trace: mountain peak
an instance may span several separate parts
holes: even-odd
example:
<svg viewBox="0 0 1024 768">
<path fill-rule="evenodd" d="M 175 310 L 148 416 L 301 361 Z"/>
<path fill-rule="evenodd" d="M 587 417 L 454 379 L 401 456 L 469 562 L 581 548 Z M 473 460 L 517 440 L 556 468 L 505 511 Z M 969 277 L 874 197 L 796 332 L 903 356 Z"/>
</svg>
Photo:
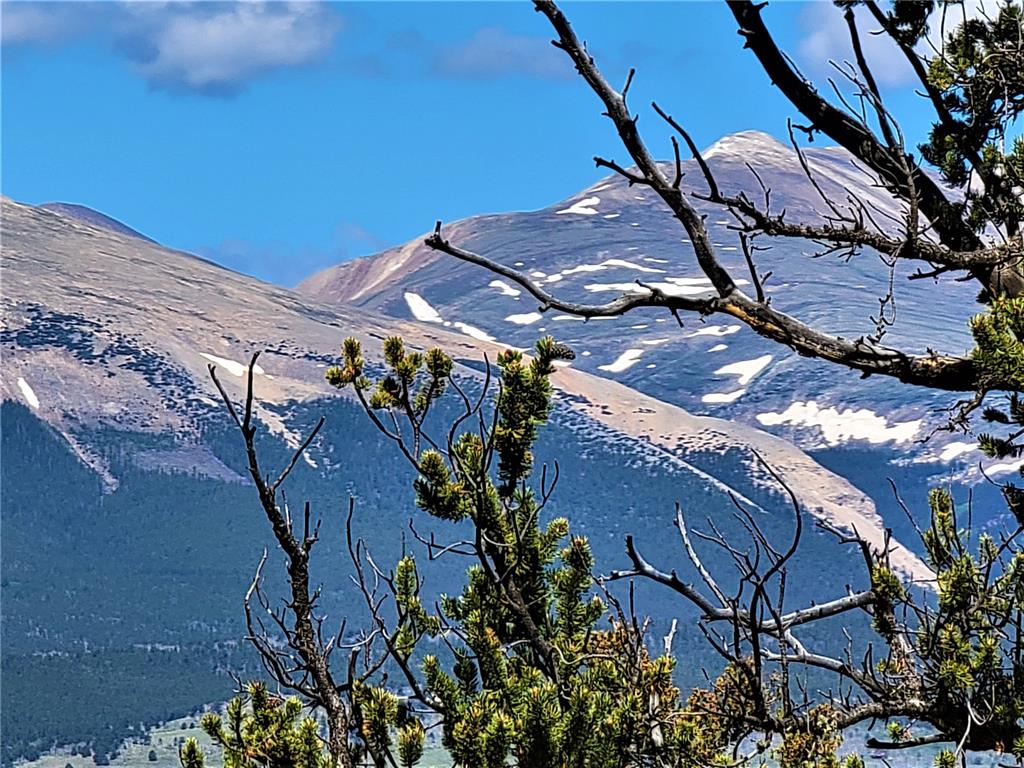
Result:
<svg viewBox="0 0 1024 768">
<path fill-rule="evenodd" d="M 38 206 L 39 208 L 71 218 L 85 223 L 94 226 L 109 230 L 119 234 L 143 240 L 152 243 L 156 243 L 156 241 L 118 220 L 86 206 L 72 203 L 52 202 Z"/>
<path fill-rule="evenodd" d="M 760 160 L 789 158 L 792 154 L 792 149 L 771 135 L 761 131 L 753 130 L 746 130 L 724 136 L 715 142 L 704 151 L 704 157 L 729 156 L 744 158 L 755 156 Z"/>
</svg>

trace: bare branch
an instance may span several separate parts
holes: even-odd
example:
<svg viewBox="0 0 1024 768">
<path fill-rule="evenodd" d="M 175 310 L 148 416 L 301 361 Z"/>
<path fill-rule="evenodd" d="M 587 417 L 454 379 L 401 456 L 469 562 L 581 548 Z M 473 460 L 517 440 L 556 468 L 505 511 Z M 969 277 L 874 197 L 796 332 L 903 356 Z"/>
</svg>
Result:
<svg viewBox="0 0 1024 768">
<path fill-rule="evenodd" d="M 536 284 L 525 274 L 478 254 L 454 246 L 442 237 L 439 224 L 426 243 L 429 247 L 489 269 L 514 281 L 541 302 L 540 311 L 554 309 L 583 317 L 615 317 L 640 307 L 661 307 L 674 312 L 685 311 L 707 315 L 715 313 L 725 314 L 746 324 L 760 335 L 790 347 L 800 354 L 835 362 L 863 373 L 890 376 L 904 382 L 954 391 L 973 391 L 977 384 L 977 373 L 974 362 L 968 358 L 937 354 L 915 355 L 864 340 L 852 341 L 825 333 L 750 297 L 735 288 L 725 297 L 697 297 L 671 296 L 651 290 L 625 295 L 605 304 L 585 304 L 559 299 Z"/>
</svg>

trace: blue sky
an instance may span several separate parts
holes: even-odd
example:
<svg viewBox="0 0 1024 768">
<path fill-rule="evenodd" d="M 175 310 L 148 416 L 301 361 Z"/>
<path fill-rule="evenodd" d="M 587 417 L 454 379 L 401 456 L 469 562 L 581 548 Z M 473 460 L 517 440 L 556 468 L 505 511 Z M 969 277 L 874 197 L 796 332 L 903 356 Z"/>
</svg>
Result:
<svg viewBox="0 0 1024 768">
<path fill-rule="evenodd" d="M 541 208 L 570 195 L 603 175 L 592 166 L 593 154 L 626 158 L 593 95 L 552 45 L 546 21 L 525 2 L 293 4 L 5 2 L 2 23 L 2 193 L 25 203 L 74 202 L 96 208 L 171 246 L 202 254 L 235 269 L 289 285 L 326 266 L 409 240 L 431 228 L 434 219 L 451 220 L 480 213 Z M 631 65 L 639 70 L 630 95 L 651 146 L 669 154 L 668 134 L 646 106 L 654 97 L 689 128 L 701 146 L 736 130 L 759 129 L 783 138 L 792 108 L 772 91 L 752 55 L 743 49 L 727 7 L 721 2 L 570 3 L 564 9 L 610 79 L 621 82 Z M 842 21 L 830 3 L 772 3 L 764 16 L 780 42 L 812 77 L 824 80 L 828 58 L 846 56 Z M 922 137 L 928 116 L 892 51 L 878 49 L 879 73 L 909 136 Z"/>
</svg>

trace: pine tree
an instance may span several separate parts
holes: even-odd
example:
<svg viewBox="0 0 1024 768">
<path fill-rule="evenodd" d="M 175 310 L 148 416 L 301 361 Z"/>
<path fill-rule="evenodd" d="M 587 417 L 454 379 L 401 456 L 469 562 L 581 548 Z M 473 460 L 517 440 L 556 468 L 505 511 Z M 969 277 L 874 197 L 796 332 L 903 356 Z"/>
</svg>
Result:
<svg viewBox="0 0 1024 768">
<path fill-rule="evenodd" d="M 469 525 L 473 536 L 451 546 L 419 538 L 429 556 L 467 557 L 466 584 L 433 612 L 420 600 L 424 584 L 415 553 L 405 554 L 389 572 L 381 571 L 359 542 L 350 545 L 356 576 L 375 625 L 365 644 L 369 674 L 348 678 L 348 758 L 353 765 L 413 767 L 423 757 L 428 727 L 439 725 L 442 743 L 455 764 L 471 768 L 529 765 L 544 768 L 609 768 L 654 764 L 685 768 L 729 763 L 739 743 L 753 745 L 748 761 L 775 760 L 781 768 L 860 766 L 859 756 L 838 757 L 845 729 L 869 719 L 888 722 L 891 739 L 869 741 L 869 746 L 906 748 L 945 739 L 959 746 L 938 759 L 943 765 L 963 749 L 999 749 L 1024 763 L 1024 668 L 1014 656 L 1024 633 L 1024 557 L 1011 534 L 1000 538 L 964 527 L 949 491 L 935 489 L 929 497 L 930 519 L 921 540 L 936 581 L 935 599 L 921 601 L 893 570 L 887 555 L 855 535 L 832 529 L 842 541 L 862 548 L 869 588 L 794 610 L 783 610 L 786 565 L 798 547 L 802 511 L 793 496 L 797 534 L 787 552 L 771 546 L 752 518 L 747 598 L 729 599 L 694 551 L 680 512 L 676 521 L 686 550 L 710 595 L 647 562 L 627 536 L 631 570 L 613 572 L 609 578 L 650 578 L 698 606 L 709 629 L 720 621 L 732 626 L 719 650 L 729 661 L 712 685 L 683 694 L 672 679 L 676 661 L 667 650 L 655 654 L 646 623 L 622 607 L 595 575 L 590 545 L 561 517 L 542 523 L 542 512 L 553 491 L 543 468 L 538 481 L 532 448 L 553 404 L 550 375 L 572 352 L 548 337 L 540 340 L 531 359 L 511 349 L 497 356 L 497 394 L 469 397 L 455 373 L 453 360 L 441 350 L 414 351 L 395 336 L 384 341 L 384 373 L 371 380 L 358 340 L 346 339 L 341 363 L 325 372 L 330 384 L 352 389 L 368 414 L 415 470 L 413 497 L 421 512 L 454 528 Z M 299 699 L 277 700 L 256 684 L 228 706 L 226 719 L 210 714 L 201 722 L 233 768 L 252 764 L 324 768 L 334 760 L 321 751 L 316 720 L 302 719 Z M 807 650 L 792 629 L 854 611 L 868 613 L 885 652 L 856 663 Z M 974 322 L 979 365 L 1000 365 L 1017 316 L 1000 305 Z M 982 447 L 993 456 L 1019 457 L 1024 408 L 1014 394 L 1005 409 L 990 407 L 985 414 L 999 434 L 983 437 Z M 796 670 L 818 668 L 836 672 L 849 690 L 839 697 L 793 697 Z M 432 407 L 445 395 L 464 406 L 439 441 L 425 425 Z M 398 665 L 410 694 L 372 676 L 385 661 Z M 181 752 L 184 768 L 202 768 L 197 744 L 189 742 Z M 922 739 L 910 733 L 908 721 L 927 723 L 937 734 Z M 385 649 L 382 658 L 370 661 L 372 641 L 380 639 Z M 1006 497 L 1019 515 L 1019 491 L 1008 485 Z M 444 659 L 431 650 L 439 641 L 450 650 Z"/>
<path fill-rule="evenodd" d="M 317 721 L 311 717 L 303 717 L 303 704 L 295 697 L 284 699 L 270 694 L 263 683 L 252 682 L 244 693 L 228 702 L 224 715 L 206 713 L 201 720 L 201 728 L 221 751 L 224 768 L 328 768 L 332 763 L 323 749 Z M 181 768 L 204 768 L 204 756 L 196 739 L 188 738 L 180 749 Z"/>
<path fill-rule="evenodd" d="M 674 661 L 666 655 L 651 657 L 643 632 L 620 612 L 611 611 L 594 583 L 592 553 L 585 537 L 573 536 L 564 517 L 540 524 L 545 492 L 531 487 L 534 441 L 551 408 L 550 373 L 572 353 L 548 337 L 539 341 L 529 362 L 519 351 L 505 351 L 496 360 L 500 376 L 493 420 L 492 427 L 450 436 L 447 452 L 432 446 L 409 456 L 420 476 L 415 481 L 416 504 L 427 514 L 448 522 L 469 521 L 476 539 L 463 593 L 442 600 L 440 616 L 429 615 L 418 599 L 421 582 L 414 556 L 403 557 L 394 570 L 394 595 L 399 621 L 391 633 L 395 656 L 410 677 L 422 677 L 421 703 L 441 717 L 444 745 L 456 764 L 470 768 L 495 768 L 508 765 L 595 768 L 640 764 L 649 759 L 685 766 L 683 754 L 695 739 L 693 724 L 678 716 L 679 692 L 672 680 Z M 374 382 L 365 376 L 360 346 L 354 338 L 345 341 L 343 365 L 327 370 L 327 380 L 339 387 L 352 386 L 370 413 L 389 409 L 408 423 L 413 445 L 425 437 L 423 422 L 432 404 L 451 388 L 452 360 L 441 351 L 411 352 L 397 336 L 384 342 L 387 373 Z M 373 751 L 390 753 L 395 737 L 413 765 L 423 727 L 398 724 L 396 706 L 361 706 L 364 731 L 373 733 Z M 435 655 L 426 655 L 417 671 L 411 669 L 421 639 L 455 636 L 450 669 Z M 368 700 L 391 701 L 388 691 L 369 688 L 358 695 Z"/>
</svg>

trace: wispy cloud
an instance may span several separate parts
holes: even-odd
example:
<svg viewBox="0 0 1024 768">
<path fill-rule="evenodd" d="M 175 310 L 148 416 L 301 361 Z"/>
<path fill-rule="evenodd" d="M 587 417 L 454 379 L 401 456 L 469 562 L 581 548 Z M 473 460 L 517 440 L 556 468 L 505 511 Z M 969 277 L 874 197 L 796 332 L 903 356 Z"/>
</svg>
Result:
<svg viewBox="0 0 1024 768">
<path fill-rule="evenodd" d="M 382 251 L 395 244 L 383 239 L 376 233 L 357 222 L 348 219 L 338 221 L 328 239 L 329 243 L 322 246 L 298 246 L 280 241 L 268 241 L 260 242 L 242 237 L 229 238 L 212 245 L 203 245 L 195 249 L 196 253 L 226 267 L 284 286 L 294 286 L 314 273 L 350 259 Z"/>
<path fill-rule="evenodd" d="M 800 25 L 805 34 L 798 47 L 799 61 L 813 77 L 837 74 L 830 62 L 841 64 L 854 59 L 849 33 L 842 9 L 828 2 L 810 2 L 804 8 L 800 17 Z M 865 11 L 856 14 L 860 40 L 867 60 L 877 81 L 884 85 L 901 86 L 913 83 L 916 77 L 901 51 L 885 34 L 879 34 L 879 25 Z M 966 18 L 976 18 L 983 15 L 996 15 L 999 0 L 966 0 L 963 4 L 948 12 L 944 22 L 947 33 Z M 932 16 L 929 33 L 918 50 L 927 57 L 941 47 L 943 24 L 937 11 Z"/>
<path fill-rule="evenodd" d="M 829 76 L 837 74 L 830 61 L 840 65 L 854 59 L 848 28 L 843 15 L 843 10 L 828 2 L 813 2 L 806 5 L 800 17 L 800 24 L 806 33 L 798 48 L 800 59 L 810 76 Z M 861 13 L 858 17 L 859 37 L 867 59 L 877 80 L 884 85 L 905 85 L 913 79 L 914 74 L 900 50 L 887 36 L 875 34 L 879 25 L 865 23 L 866 15 Z"/>
<path fill-rule="evenodd" d="M 260 243 L 242 238 L 229 238 L 215 245 L 198 247 L 195 252 L 199 255 L 223 266 L 276 284 L 290 287 L 296 285 L 311 274 L 346 260 L 350 256 L 342 249 L 299 247 L 282 242 Z"/>
<path fill-rule="evenodd" d="M 177 91 L 190 91 L 219 96 L 235 94 L 256 78 L 276 70 L 303 65 L 323 56 L 331 47 L 341 26 L 341 19 L 329 5 L 298 2 L 252 2 L 26 3 L 3 4 L 3 41 L 5 45 L 49 45 L 92 34 L 100 34 L 154 87 Z"/>
<path fill-rule="evenodd" d="M 516 35 L 498 27 L 487 27 L 478 30 L 467 40 L 450 44 L 437 51 L 433 59 L 433 70 L 436 74 L 449 77 L 472 79 L 492 79 L 508 76 L 521 75 L 541 79 L 570 79 L 574 77 L 572 66 L 567 57 L 552 46 L 548 38 Z"/>
<path fill-rule="evenodd" d="M 11 52 L 27 46 L 53 46 L 89 37 L 107 45 L 154 88 L 229 97 L 243 90 L 250 82 L 275 71 L 304 65 L 322 58 L 333 48 L 343 21 L 336 8 L 327 3 L 242 0 L 238 2 L 155 2 L 14 2 L 7 0 L 0 3 L 3 15 L 2 43 Z M 382 49 L 343 50 L 339 61 L 351 74 L 374 79 L 411 76 L 484 81 L 518 76 L 542 80 L 572 80 L 575 74 L 567 57 L 551 45 L 548 37 L 518 34 L 498 26 L 481 27 L 464 38 L 445 41 L 427 38 L 418 30 L 410 29 L 390 35 Z"/>
<path fill-rule="evenodd" d="M 96 15 L 104 11 L 97 3 L 52 3 L 12 2 L 8 0 L 0 5 L 0 41 L 5 46 L 36 45 L 52 45 L 85 35 L 93 28 Z"/>
</svg>

